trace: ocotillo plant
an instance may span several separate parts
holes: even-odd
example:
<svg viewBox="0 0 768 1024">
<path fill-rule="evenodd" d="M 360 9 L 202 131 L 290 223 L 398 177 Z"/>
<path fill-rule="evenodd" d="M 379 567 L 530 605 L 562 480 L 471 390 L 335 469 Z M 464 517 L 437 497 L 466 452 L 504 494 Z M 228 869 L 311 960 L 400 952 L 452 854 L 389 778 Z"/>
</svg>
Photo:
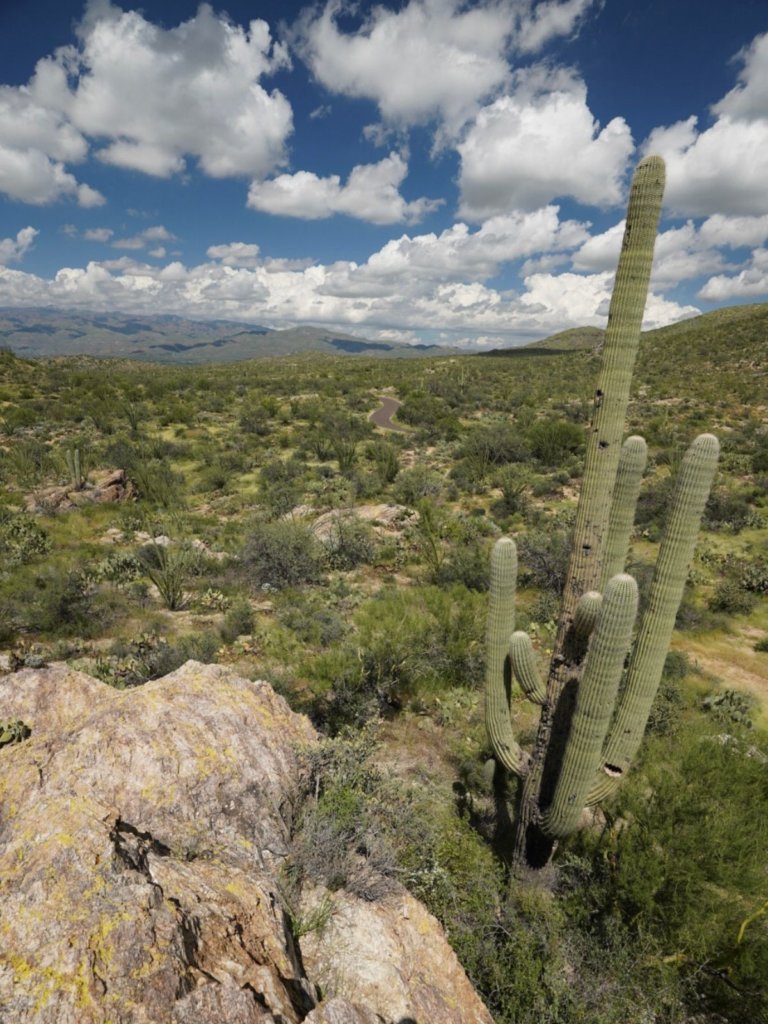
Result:
<svg viewBox="0 0 768 1024">
<path fill-rule="evenodd" d="M 575 522 L 572 547 L 552 660 L 546 684 L 539 676 L 531 641 L 525 633 L 514 631 L 517 550 L 509 537 L 498 541 L 492 553 L 490 603 L 487 636 L 486 727 L 498 767 L 520 778 L 512 861 L 538 868 L 547 863 L 558 839 L 575 830 L 584 807 L 605 798 L 616 787 L 637 752 L 660 679 L 702 515 L 716 467 L 719 445 L 711 434 L 696 438 L 682 461 L 646 607 L 626 669 L 637 610 L 636 582 L 623 572 L 646 455 L 645 441 L 637 436 L 621 442 L 648 287 L 664 184 L 664 162 L 655 155 L 640 162 L 632 183 L 625 231 L 610 307 L 592 421 L 589 428 L 584 476 Z M 515 740 L 511 720 L 512 679 L 516 679 L 529 699 L 542 706 L 534 750 L 526 754 Z"/>
</svg>

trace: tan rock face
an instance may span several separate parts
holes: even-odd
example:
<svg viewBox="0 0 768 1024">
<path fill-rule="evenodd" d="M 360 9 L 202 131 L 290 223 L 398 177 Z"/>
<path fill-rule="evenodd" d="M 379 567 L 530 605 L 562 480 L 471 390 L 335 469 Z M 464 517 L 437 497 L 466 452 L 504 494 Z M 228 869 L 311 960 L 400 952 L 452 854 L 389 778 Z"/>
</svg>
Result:
<svg viewBox="0 0 768 1024">
<path fill-rule="evenodd" d="M 135 690 L 118 692 L 61 664 L 0 677 L 0 718 L 21 718 L 33 729 L 30 740 L 0 750 L 0 1018 L 16 1024 L 251 1024 L 256 1021 L 277 1024 L 394 1024 L 409 1016 L 418 1021 L 490 1021 L 450 951 L 437 923 L 408 896 L 391 910 L 341 897 L 327 933 L 350 938 L 342 966 L 349 988 L 319 1003 L 317 982 L 333 968 L 327 940 L 305 935 L 300 951 L 292 939 L 280 889 L 280 869 L 289 851 L 291 814 L 298 777 L 297 749 L 317 741 L 308 720 L 293 713 L 267 683 L 242 680 L 226 669 L 190 662 L 177 672 Z M 439 992 L 466 1002 L 463 1010 L 440 1002 Z M 380 955 L 380 980 L 371 981 Z"/>
</svg>

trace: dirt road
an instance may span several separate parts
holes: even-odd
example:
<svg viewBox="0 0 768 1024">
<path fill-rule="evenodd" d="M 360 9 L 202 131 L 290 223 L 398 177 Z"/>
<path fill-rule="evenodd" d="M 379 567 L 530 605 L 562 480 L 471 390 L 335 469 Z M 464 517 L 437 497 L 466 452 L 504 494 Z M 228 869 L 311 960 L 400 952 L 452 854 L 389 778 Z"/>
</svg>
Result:
<svg viewBox="0 0 768 1024">
<path fill-rule="evenodd" d="M 398 400 L 389 396 L 379 396 L 382 405 L 369 415 L 369 420 L 375 426 L 380 428 L 397 432 L 407 432 L 407 428 L 393 423 L 391 418 L 395 414 L 402 403 Z"/>
</svg>

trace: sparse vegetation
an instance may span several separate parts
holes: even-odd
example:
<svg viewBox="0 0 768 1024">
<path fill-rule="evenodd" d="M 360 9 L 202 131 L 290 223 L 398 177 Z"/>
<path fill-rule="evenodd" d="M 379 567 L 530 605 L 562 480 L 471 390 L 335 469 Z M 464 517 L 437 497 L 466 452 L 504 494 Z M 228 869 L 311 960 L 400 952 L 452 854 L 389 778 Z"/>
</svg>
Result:
<svg viewBox="0 0 768 1024">
<path fill-rule="evenodd" d="M 22 668 L 62 658 L 118 687 L 141 685 L 191 658 L 231 663 L 252 678 L 266 678 L 329 736 L 316 799 L 303 809 L 308 857 L 314 835 L 338 884 L 366 893 L 404 883 L 436 913 L 499 1024 L 716 1024 L 766 1020 L 768 915 L 763 914 L 768 703 L 768 510 L 765 431 L 755 410 L 767 404 L 765 308 L 742 306 L 643 336 L 626 431 L 648 431 L 649 459 L 629 559 L 638 578 L 655 562 L 677 455 L 701 429 L 713 429 L 728 442 L 707 519 L 638 765 L 592 826 L 560 844 L 545 885 L 509 884 L 498 850 L 480 695 L 490 547 L 502 531 L 514 534 L 520 550 L 519 620 L 528 627 L 542 668 L 550 652 L 576 497 L 581 487 L 584 422 L 599 367 L 589 347 L 555 354 L 383 361 L 309 356 L 205 367 L 152 366 L 78 358 L 33 362 L 5 355 L 0 364 L 0 645 L 22 654 Z M 89 483 L 100 470 L 124 468 L 132 490 L 120 501 L 52 505 L 45 495 L 71 484 L 62 452 L 82 451 Z M 166 552 L 197 551 L 168 602 L 148 574 L 141 550 L 159 537 L 172 538 Z M 373 434 L 366 418 L 387 386 L 405 401 L 397 417 L 407 434 Z M 332 508 L 341 526 L 328 545 L 318 539 L 314 523 Z M 530 742 L 535 726 L 522 700 L 512 707 L 519 736 Z M 348 746 L 358 732 L 373 760 L 356 769 Z M 739 657 L 731 665 L 721 655 L 726 643 Z M 299 933 L 314 922 L 296 918 Z"/>
</svg>

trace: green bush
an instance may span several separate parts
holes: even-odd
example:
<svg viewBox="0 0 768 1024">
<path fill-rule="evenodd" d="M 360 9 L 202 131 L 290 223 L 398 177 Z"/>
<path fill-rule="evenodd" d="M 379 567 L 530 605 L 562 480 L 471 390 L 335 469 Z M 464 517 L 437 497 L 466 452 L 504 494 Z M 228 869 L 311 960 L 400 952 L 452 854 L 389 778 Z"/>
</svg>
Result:
<svg viewBox="0 0 768 1024">
<path fill-rule="evenodd" d="M 383 702 L 399 704 L 415 696 L 433 693 L 452 686 L 474 687 L 481 681 L 484 662 L 484 598 L 460 585 L 454 585 L 446 591 L 433 586 L 382 592 L 359 609 L 356 618 L 358 629 L 360 653 L 366 678 Z"/>
<path fill-rule="evenodd" d="M 570 535 L 559 529 L 531 531 L 519 539 L 518 546 L 520 565 L 520 576 L 521 582 L 529 583 L 556 594 L 562 594 L 565 583 L 570 547 Z"/>
<path fill-rule="evenodd" d="M 723 724 L 690 723 L 671 737 L 652 738 L 646 747 L 643 770 L 627 780 L 603 832 L 584 832 L 570 846 L 586 850 L 591 865 L 572 895 L 573 913 L 580 907 L 594 935 L 618 922 L 625 931 L 628 945 L 641 950 L 648 963 L 671 967 L 678 978 L 688 1014 L 707 1020 L 763 1020 L 768 1012 L 768 939 L 765 916 L 753 916 L 765 902 L 764 851 L 768 843 L 768 816 L 761 812 L 768 800 L 767 750 L 756 744 L 753 734 L 742 740 L 739 727 L 731 722 L 728 735 L 722 735 Z"/>
<path fill-rule="evenodd" d="M 335 569 L 350 570 L 361 564 L 370 563 L 375 559 L 376 547 L 371 525 L 352 513 L 343 513 L 335 516 L 330 524 L 328 536 L 325 545 L 330 566 Z"/>
<path fill-rule="evenodd" d="M 247 581 L 252 589 L 282 589 L 286 587 L 317 583 L 322 579 L 324 552 L 307 525 L 293 521 L 278 521 L 266 523 L 256 523 L 249 531 L 241 554 L 240 565 Z"/>
<path fill-rule="evenodd" d="M 579 453 L 584 449 L 586 440 L 584 428 L 569 421 L 543 419 L 535 422 L 528 431 L 528 441 L 533 457 L 546 466 L 557 466 L 573 455 Z"/>
<path fill-rule="evenodd" d="M 225 613 L 223 622 L 220 631 L 223 640 L 227 643 L 233 643 L 239 636 L 251 634 L 255 623 L 255 617 L 253 609 L 247 599 L 239 596 L 230 606 Z"/>
<path fill-rule="evenodd" d="M 737 579 L 731 577 L 727 577 L 718 583 L 708 603 L 710 610 L 734 615 L 750 613 L 754 607 L 756 599 L 753 594 L 745 590 Z"/>
</svg>

